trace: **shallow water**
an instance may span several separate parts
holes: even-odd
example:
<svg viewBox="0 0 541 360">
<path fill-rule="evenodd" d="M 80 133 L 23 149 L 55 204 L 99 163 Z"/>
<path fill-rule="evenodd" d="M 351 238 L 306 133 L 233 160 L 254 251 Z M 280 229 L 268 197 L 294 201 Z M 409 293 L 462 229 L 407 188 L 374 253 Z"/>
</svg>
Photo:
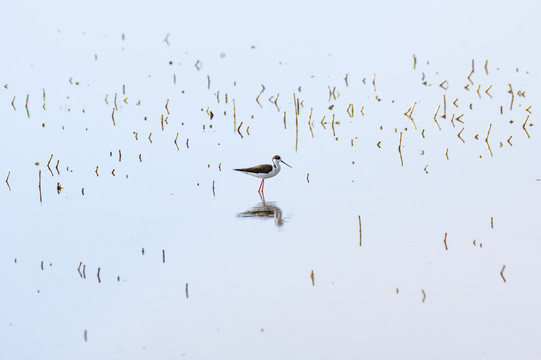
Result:
<svg viewBox="0 0 541 360">
<path fill-rule="evenodd" d="M 112 15 L 125 13 L 127 4 L 99 4 L 75 10 L 70 4 L 34 4 L 26 9 L 11 3 L 11 16 L 0 36 L 6 50 L 1 58 L 0 93 L 0 221 L 3 237 L 0 265 L 3 293 L 0 327 L 1 358 L 193 358 L 197 359 L 410 357 L 431 358 L 535 358 L 541 350 L 537 337 L 541 315 L 536 309 L 541 297 L 536 274 L 541 270 L 538 216 L 541 204 L 537 110 L 539 95 L 539 55 L 531 45 L 540 25 L 532 18 L 539 5 L 526 3 L 497 7 L 488 17 L 482 4 L 457 3 L 439 8 L 426 3 L 366 5 L 339 3 L 333 7 L 285 3 L 256 10 L 241 4 L 202 4 L 190 9 L 165 2 L 133 6 L 130 18 Z M 265 182 L 265 202 L 256 194 L 260 180 L 231 170 L 268 162 L 277 153 L 291 166 Z M 24 27 L 16 20 L 24 17 L 33 25 Z"/>
</svg>

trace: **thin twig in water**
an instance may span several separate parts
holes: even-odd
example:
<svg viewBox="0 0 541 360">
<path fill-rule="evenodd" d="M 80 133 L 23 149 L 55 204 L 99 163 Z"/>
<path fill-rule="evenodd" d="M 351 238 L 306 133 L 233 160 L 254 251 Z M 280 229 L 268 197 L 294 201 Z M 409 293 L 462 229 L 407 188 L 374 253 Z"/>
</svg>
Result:
<svg viewBox="0 0 541 360">
<path fill-rule="evenodd" d="M 493 154 L 492 152 L 489 144 L 488 139 L 490 132 L 492 124 L 489 124 L 489 126 L 485 139 L 485 141 L 487 145 L 487 147 L 492 158 Z"/>
<path fill-rule="evenodd" d="M 460 140 L 464 143 L 465 143 L 465 142 L 461 136 L 461 134 L 464 129 L 464 127 L 459 131 L 458 135 L 457 135 Z"/>
<path fill-rule="evenodd" d="M 433 118 L 439 130 L 441 131 L 441 127 L 440 127 L 438 122 L 437 121 L 437 117 L 436 119 L 439 109 L 440 109 L 440 105 L 438 105 L 438 106 L 435 113 Z"/>
<path fill-rule="evenodd" d="M 449 86 L 447 80 L 443 81 L 443 82 L 438 85 L 445 90 L 447 90 Z"/>
<path fill-rule="evenodd" d="M 241 126 L 242 128 L 243 122 L 241 122 L 237 130 L 238 134 L 242 137 L 240 138 L 243 138 L 243 136 L 240 131 Z"/>
<path fill-rule="evenodd" d="M 259 98 L 261 94 L 261 90 L 256 98 L 256 101 L 260 107 L 261 109 L 262 107 L 262 106 L 260 102 L 259 103 Z"/>
<path fill-rule="evenodd" d="M 490 85 L 485 91 L 486 94 L 491 98 L 492 98 L 492 96 L 489 92 L 490 88 L 491 90 L 492 85 Z"/>
<path fill-rule="evenodd" d="M 30 117 L 28 106 L 29 94 L 27 94 L 25 107 L 26 109 L 27 115 L 29 119 Z"/>
<path fill-rule="evenodd" d="M 506 279 L 503 274 L 504 271 L 506 267 L 506 265 L 503 265 L 502 270 L 501 268 L 500 274 L 504 282 L 505 283 L 506 283 Z"/>
<path fill-rule="evenodd" d="M 440 116 L 445 119 L 446 117 L 446 97 L 444 93 L 443 97 L 444 105 L 444 114 L 442 115 Z"/>
<path fill-rule="evenodd" d="M 359 245 L 362 246 L 362 232 L 361 221 L 361 217 L 362 216 L 358 215 L 359 227 Z"/>
<path fill-rule="evenodd" d="M 54 175 L 50 167 L 50 163 L 52 159 L 53 155 L 52 153 L 49 160 L 48 159 L 47 167 L 49 170 L 52 176 L 54 176 Z"/>
<path fill-rule="evenodd" d="M 351 119 L 354 115 L 353 104 L 349 104 L 349 105 L 346 111 L 347 111 L 347 112 Z"/>
<path fill-rule="evenodd" d="M 509 84 L 508 83 L 509 87 L 508 93 L 510 93 L 512 97 L 511 99 L 510 106 L 510 110 L 512 110 L 512 108 L 514 100 L 514 95 L 512 87 L 510 83 Z"/>
<path fill-rule="evenodd" d="M 10 185 L 8 179 L 9 181 L 10 172 L 9 170 L 5 181 L 8 187 L 9 191 L 11 191 Z"/>
<path fill-rule="evenodd" d="M 42 198 L 41 181 L 41 170 L 39 170 L 39 175 L 38 173 L 39 181 L 38 186 L 40 198 L 40 203 L 42 202 Z"/>
<path fill-rule="evenodd" d="M 312 138 L 314 137 L 313 130 L 311 124 L 311 119 L 313 108 L 310 109 L 309 117 L 308 121 L 309 129 L 311 133 Z"/>
<path fill-rule="evenodd" d="M 447 237 L 447 233 L 445 233 L 443 242 L 444 242 L 446 252 L 448 249 L 447 243 L 446 241 Z"/>
<path fill-rule="evenodd" d="M 523 123 L 522 127 L 526 134 L 529 139 L 530 137 L 530 136 L 526 128 L 526 125 L 529 119 L 529 115 L 527 115 L 527 116 L 524 123 Z"/>
<path fill-rule="evenodd" d="M 403 166 L 403 160 L 401 150 L 402 134 L 402 132 L 400 132 L 399 143 L 398 147 L 398 151 L 400 156 L 401 166 Z"/>
<path fill-rule="evenodd" d="M 294 102 L 296 126 L 296 135 L 295 150 L 297 153 L 298 143 L 298 113 L 299 111 L 298 106 L 298 102 L 296 98 L 295 94 L 293 94 Z"/>
</svg>

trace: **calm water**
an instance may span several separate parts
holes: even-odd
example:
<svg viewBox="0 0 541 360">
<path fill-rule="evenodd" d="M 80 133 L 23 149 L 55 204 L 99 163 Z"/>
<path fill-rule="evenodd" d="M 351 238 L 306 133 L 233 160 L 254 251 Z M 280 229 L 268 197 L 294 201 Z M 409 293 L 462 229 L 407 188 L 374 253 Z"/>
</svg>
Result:
<svg viewBox="0 0 541 360">
<path fill-rule="evenodd" d="M 2 296 L 0 315 L 0 358 L 238 359 L 327 358 L 538 358 L 541 313 L 539 213 L 541 201 L 540 145 L 536 114 L 539 103 L 539 54 L 533 45 L 540 28 L 534 17 L 538 4 L 500 5 L 487 17 L 486 4 L 458 3 L 441 8 L 430 3 L 365 5 L 340 3 L 335 6 L 280 3 L 253 9 L 242 3 L 187 5 L 156 2 L 144 5 L 98 3 L 81 9 L 68 3 L 9 5 L 11 15 L 0 34 L 4 50 L 0 63 L 0 200 Z M 290 165 L 265 183 L 265 202 L 256 194 L 260 180 L 231 170 L 268 162 L 277 153 Z"/>
</svg>

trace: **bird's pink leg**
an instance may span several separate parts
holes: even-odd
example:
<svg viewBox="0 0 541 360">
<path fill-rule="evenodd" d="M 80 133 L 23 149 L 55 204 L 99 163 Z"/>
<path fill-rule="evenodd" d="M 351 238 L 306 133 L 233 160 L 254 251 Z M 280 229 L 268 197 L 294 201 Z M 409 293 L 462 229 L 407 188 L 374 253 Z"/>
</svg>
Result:
<svg viewBox="0 0 541 360">
<path fill-rule="evenodd" d="M 258 190 L 258 193 L 262 193 L 264 185 L 264 179 L 262 179 L 262 181 Z"/>
</svg>

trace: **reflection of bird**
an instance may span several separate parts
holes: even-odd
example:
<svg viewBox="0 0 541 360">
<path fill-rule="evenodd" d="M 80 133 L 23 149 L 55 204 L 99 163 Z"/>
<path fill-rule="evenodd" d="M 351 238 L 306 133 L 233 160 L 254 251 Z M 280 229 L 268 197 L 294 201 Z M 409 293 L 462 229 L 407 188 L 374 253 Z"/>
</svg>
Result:
<svg viewBox="0 0 541 360">
<path fill-rule="evenodd" d="M 277 206 L 271 204 L 267 204 L 263 203 L 256 206 L 252 208 L 237 215 L 239 217 L 245 218 L 249 218 L 254 217 L 263 219 L 270 218 L 274 218 L 275 222 L 275 225 L 279 227 L 283 225 L 282 210 Z"/>
<path fill-rule="evenodd" d="M 272 159 L 274 165 L 267 164 L 259 165 L 252 167 L 248 168 L 234 169 L 234 170 L 242 172 L 246 174 L 254 176 L 263 179 L 258 190 L 258 193 L 263 193 L 264 185 L 264 180 L 276 176 L 280 172 L 281 168 L 280 163 L 283 163 L 289 167 L 292 167 L 284 162 L 279 155 L 275 155 Z"/>
</svg>

